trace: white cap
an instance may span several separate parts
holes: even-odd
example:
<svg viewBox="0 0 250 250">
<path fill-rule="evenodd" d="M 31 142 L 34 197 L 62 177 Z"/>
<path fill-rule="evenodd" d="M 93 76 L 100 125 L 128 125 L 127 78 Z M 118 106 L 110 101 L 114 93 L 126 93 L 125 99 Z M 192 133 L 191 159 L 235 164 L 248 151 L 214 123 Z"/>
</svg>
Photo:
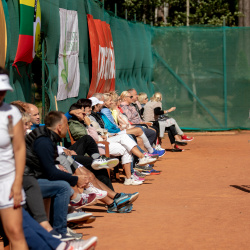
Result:
<svg viewBox="0 0 250 250">
<path fill-rule="evenodd" d="M 105 102 L 101 101 L 95 97 L 91 97 L 89 98 L 92 102 L 92 106 L 94 106 L 98 104 L 102 104 Z"/>
<path fill-rule="evenodd" d="M 9 90 L 13 91 L 13 89 L 10 84 L 9 82 L 9 78 L 7 74 L 0 74 L 0 91 L 4 91 Z"/>
</svg>

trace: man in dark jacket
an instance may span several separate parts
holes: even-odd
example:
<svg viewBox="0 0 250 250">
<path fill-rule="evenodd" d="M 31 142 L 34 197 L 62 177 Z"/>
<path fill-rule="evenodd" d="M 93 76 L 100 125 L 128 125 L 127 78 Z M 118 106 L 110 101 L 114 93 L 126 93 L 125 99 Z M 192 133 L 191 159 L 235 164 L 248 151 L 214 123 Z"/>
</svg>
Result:
<svg viewBox="0 0 250 250">
<path fill-rule="evenodd" d="M 66 135 L 67 129 L 67 121 L 65 117 L 66 122 L 61 118 L 65 116 L 60 112 L 52 113 L 53 113 L 45 118 L 46 126 L 39 127 L 33 130 L 30 134 L 26 136 L 26 144 L 27 154 L 25 174 L 35 176 L 38 180 L 41 191 L 44 198 L 53 198 L 54 201 L 53 206 L 54 213 L 53 214 L 53 228 L 63 237 L 61 238 L 70 240 L 70 235 L 67 234 L 67 219 L 68 205 L 71 198 L 71 204 L 77 208 L 79 208 L 93 201 L 96 195 L 94 194 L 87 198 L 82 197 L 77 191 L 77 187 L 83 187 L 87 185 L 89 181 L 86 176 L 75 176 L 57 169 L 55 158 L 58 156 L 57 151 L 57 143 Z"/>
</svg>

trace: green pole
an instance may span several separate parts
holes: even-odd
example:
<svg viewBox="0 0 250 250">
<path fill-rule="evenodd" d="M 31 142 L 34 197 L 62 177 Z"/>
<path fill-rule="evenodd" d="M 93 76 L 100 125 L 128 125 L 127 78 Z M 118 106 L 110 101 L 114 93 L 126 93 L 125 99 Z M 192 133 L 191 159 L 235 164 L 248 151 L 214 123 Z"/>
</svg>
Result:
<svg viewBox="0 0 250 250">
<path fill-rule="evenodd" d="M 225 128 L 227 128 L 227 74 L 226 53 L 226 31 L 225 18 L 223 21 L 223 68 L 224 84 L 224 106 L 225 122 Z"/>
<path fill-rule="evenodd" d="M 127 9 L 125 9 L 125 18 L 127 21 Z"/>
<path fill-rule="evenodd" d="M 136 23 L 136 12 L 134 15 L 134 20 Z"/>
<path fill-rule="evenodd" d="M 115 3 L 115 16 L 117 16 L 117 3 Z"/>
<path fill-rule="evenodd" d="M 43 38 L 42 47 L 42 123 L 44 123 L 45 113 L 45 62 L 44 47 L 44 40 Z"/>
<path fill-rule="evenodd" d="M 103 6 L 102 5 L 103 11 L 103 20 L 105 20 L 105 16 L 104 12 L 105 8 L 104 7 L 105 3 L 104 5 L 104 0 L 102 0 Z"/>
</svg>

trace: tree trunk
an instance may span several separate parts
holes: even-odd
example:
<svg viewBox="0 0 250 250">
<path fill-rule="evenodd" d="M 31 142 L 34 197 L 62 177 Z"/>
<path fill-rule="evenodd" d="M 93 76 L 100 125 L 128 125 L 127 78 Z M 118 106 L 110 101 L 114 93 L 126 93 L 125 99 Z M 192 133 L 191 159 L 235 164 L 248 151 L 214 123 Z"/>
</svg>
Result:
<svg viewBox="0 0 250 250">
<path fill-rule="evenodd" d="M 243 17 L 239 17 L 239 26 L 243 26 L 247 27 L 246 26 L 250 27 L 250 4 L 249 0 L 239 0 L 239 11 L 244 15 Z"/>
</svg>

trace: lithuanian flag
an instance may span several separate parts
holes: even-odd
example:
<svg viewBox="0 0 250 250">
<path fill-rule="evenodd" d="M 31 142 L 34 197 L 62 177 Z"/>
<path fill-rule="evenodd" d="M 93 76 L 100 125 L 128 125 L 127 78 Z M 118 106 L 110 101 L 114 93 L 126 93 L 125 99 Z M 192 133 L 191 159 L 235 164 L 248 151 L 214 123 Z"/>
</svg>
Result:
<svg viewBox="0 0 250 250">
<path fill-rule="evenodd" d="M 17 67 L 16 63 L 20 61 L 28 63 L 32 62 L 39 43 L 40 36 L 41 20 L 41 12 L 39 0 L 19 0 L 20 6 L 20 26 L 18 46 L 15 59 L 13 66 Z"/>
</svg>

